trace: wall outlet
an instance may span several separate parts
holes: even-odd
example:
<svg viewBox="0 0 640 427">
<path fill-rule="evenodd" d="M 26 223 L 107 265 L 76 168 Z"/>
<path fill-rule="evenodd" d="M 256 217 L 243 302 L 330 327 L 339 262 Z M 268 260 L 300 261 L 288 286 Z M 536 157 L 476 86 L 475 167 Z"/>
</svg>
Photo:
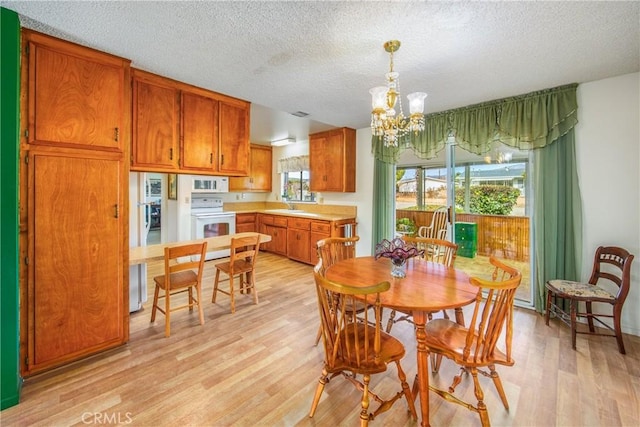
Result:
<svg viewBox="0 0 640 427">
<path fill-rule="evenodd" d="M 236 194 L 236 200 L 240 200 L 240 195 L 238 194 Z"/>
</svg>

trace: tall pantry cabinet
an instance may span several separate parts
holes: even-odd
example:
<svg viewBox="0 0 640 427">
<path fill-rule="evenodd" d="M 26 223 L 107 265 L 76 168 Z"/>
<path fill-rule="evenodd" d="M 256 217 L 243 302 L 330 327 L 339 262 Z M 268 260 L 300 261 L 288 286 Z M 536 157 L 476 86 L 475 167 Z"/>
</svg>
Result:
<svg viewBox="0 0 640 427">
<path fill-rule="evenodd" d="M 130 139 L 130 61 L 28 30 L 23 28 L 21 78 L 20 208 L 21 304 L 21 374 L 27 376 L 124 343 L 128 340 L 128 243 L 121 237 L 127 235 L 128 162 Z"/>
</svg>

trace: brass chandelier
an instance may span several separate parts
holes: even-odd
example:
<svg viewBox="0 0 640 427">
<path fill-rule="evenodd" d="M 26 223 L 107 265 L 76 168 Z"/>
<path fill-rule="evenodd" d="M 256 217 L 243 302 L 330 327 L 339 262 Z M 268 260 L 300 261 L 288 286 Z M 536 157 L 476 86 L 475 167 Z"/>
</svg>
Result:
<svg viewBox="0 0 640 427">
<path fill-rule="evenodd" d="M 372 88 L 370 92 L 372 99 L 371 127 L 373 136 L 382 136 L 385 146 L 397 147 L 400 139 L 412 131 L 416 133 L 425 130 L 424 103 L 427 94 L 423 92 L 410 93 L 407 97 L 409 101 L 410 111 L 410 117 L 404 117 L 400 96 L 399 73 L 393 70 L 393 55 L 400 47 L 400 40 L 391 40 L 384 43 L 384 48 L 390 55 L 390 70 L 385 75 L 387 86 L 380 86 Z M 399 113 L 395 112 L 396 102 L 398 103 Z"/>
</svg>

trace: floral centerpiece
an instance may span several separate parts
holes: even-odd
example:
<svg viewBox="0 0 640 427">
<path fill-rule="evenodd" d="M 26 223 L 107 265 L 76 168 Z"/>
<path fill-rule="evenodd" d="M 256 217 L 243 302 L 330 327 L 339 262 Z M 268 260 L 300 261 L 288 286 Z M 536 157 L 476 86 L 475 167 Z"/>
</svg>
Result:
<svg viewBox="0 0 640 427">
<path fill-rule="evenodd" d="M 406 260 L 415 256 L 422 256 L 425 250 L 418 250 L 415 246 L 408 244 L 400 238 L 396 238 L 390 241 L 385 239 L 376 245 L 375 252 L 375 259 L 379 259 L 381 257 L 390 258 L 392 263 L 392 268 L 391 275 L 394 277 L 405 277 L 405 266 Z"/>
</svg>

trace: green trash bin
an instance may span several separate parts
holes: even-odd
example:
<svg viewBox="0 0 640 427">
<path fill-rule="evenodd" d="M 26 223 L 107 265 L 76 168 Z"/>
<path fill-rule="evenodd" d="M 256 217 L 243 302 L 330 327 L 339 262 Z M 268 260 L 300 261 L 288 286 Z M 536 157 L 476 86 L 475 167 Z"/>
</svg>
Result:
<svg viewBox="0 0 640 427">
<path fill-rule="evenodd" d="M 473 258 L 477 255 L 477 224 L 469 222 L 455 222 L 455 242 L 458 246 L 457 255 L 462 257 Z"/>
</svg>

